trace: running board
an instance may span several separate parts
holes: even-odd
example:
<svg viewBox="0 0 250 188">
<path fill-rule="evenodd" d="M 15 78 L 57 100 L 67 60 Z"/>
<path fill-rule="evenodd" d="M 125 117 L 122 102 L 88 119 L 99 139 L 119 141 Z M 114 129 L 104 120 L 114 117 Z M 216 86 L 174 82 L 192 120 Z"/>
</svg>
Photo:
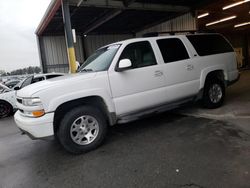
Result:
<svg viewBox="0 0 250 188">
<path fill-rule="evenodd" d="M 148 109 L 135 112 L 119 116 L 117 119 L 117 123 L 122 124 L 122 123 L 126 123 L 137 120 L 143 118 L 151 116 L 155 114 L 161 113 L 167 111 L 177 108 L 181 107 L 182 105 L 192 101 L 194 101 L 194 97 L 190 97 L 179 101 L 169 103 L 155 107 Z"/>
</svg>

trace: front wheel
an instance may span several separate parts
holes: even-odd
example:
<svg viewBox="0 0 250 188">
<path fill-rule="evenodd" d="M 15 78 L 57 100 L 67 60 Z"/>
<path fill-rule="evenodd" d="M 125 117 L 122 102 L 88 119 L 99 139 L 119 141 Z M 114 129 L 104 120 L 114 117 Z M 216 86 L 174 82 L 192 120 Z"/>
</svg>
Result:
<svg viewBox="0 0 250 188">
<path fill-rule="evenodd" d="M 13 110 L 12 106 L 8 103 L 4 101 L 0 101 L 0 118 L 3 118 L 8 116 L 12 114 Z"/>
<path fill-rule="evenodd" d="M 210 79 L 212 80 L 207 80 L 205 85 L 202 102 L 204 107 L 212 109 L 220 107 L 223 104 L 225 96 L 225 87 L 224 82 L 218 79 Z"/>
<path fill-rule="evenodd" d="M 83 106 L 81 107 L 77 107 L 72 110 L 65 115 L 61 122 L 57 135 L 62 146 L 69 152 L 75 154 L 80 154 L 94 149 L 98 147 L 103 141 L 106 135 L 107 129 L 107 123 L 102 113 L 97 109 L 90 106 Z"/>
</svg>

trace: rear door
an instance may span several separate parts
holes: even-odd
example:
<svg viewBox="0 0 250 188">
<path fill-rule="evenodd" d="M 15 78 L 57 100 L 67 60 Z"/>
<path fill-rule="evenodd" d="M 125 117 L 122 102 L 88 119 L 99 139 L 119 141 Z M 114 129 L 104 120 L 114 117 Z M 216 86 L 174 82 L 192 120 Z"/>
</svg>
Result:
<svg viewBox="0 0 250 188">
<path fill-rule="evenodd" d="M 197 65 L 193 59 L 191 52 L 189 52 L 183 42 L 183 39 L 177 38 L 167 38 L 165 39 L 160 39 L 156 40 L 156 42 L 162 55 L 163 71 L 166 78 L 166 102 L 170 102 L 174 100 L 182 99 L 193 96 L 198 93 L 199 87 L 199 70 L 197 69 Z"/>
</svg>

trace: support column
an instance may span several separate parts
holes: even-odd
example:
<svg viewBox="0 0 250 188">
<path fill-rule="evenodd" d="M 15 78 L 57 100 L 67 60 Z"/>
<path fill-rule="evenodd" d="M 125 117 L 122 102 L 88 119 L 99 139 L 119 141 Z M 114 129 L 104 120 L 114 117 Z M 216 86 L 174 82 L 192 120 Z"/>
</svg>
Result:
<svg viewBox="0 0 250 188">
<path fill-rule="evenodd" d="M 44 43 L 43 43 L 41 38 L 43 37 L 41 36 L 36 36 L 37 43 L 39 55 L 41 69 L 42 71 L 42 73 L 48 73 L 47 65 L 48 65 L 46 61 L 45 52 Z"/>
<path fill-rule="evenodd" d="M 62 0 L 62 8 L 63 20 L 64 24 L 65 36 L 67 48 L 68 58 L 70 73 L 75 73 L 76 71 L 76 59 L 74 46 L 73 41 L 73 37 L 71 23 L 70 13 L 69 6 L 69 2 L 66 0 Z"/>
</svg>

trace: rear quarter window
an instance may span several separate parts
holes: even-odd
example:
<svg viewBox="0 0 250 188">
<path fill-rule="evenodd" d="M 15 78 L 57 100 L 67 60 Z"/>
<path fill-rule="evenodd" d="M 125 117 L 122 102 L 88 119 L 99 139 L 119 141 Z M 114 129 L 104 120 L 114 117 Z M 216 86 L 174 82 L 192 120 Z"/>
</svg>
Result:
<svg viewBox="0 0 250 188">
<path fill-rule="evenodd" d="M 208 35 L 191 35 L 187 36 L 188 39 L 194 47 L 200 57 L 201 56 L 211 55 L 223 53 L 232 52 L 234 51 L 230 44 L 225 40 L 225 38 L 220 35 L 216 34 L 210 34 Z"/>
</svg>

